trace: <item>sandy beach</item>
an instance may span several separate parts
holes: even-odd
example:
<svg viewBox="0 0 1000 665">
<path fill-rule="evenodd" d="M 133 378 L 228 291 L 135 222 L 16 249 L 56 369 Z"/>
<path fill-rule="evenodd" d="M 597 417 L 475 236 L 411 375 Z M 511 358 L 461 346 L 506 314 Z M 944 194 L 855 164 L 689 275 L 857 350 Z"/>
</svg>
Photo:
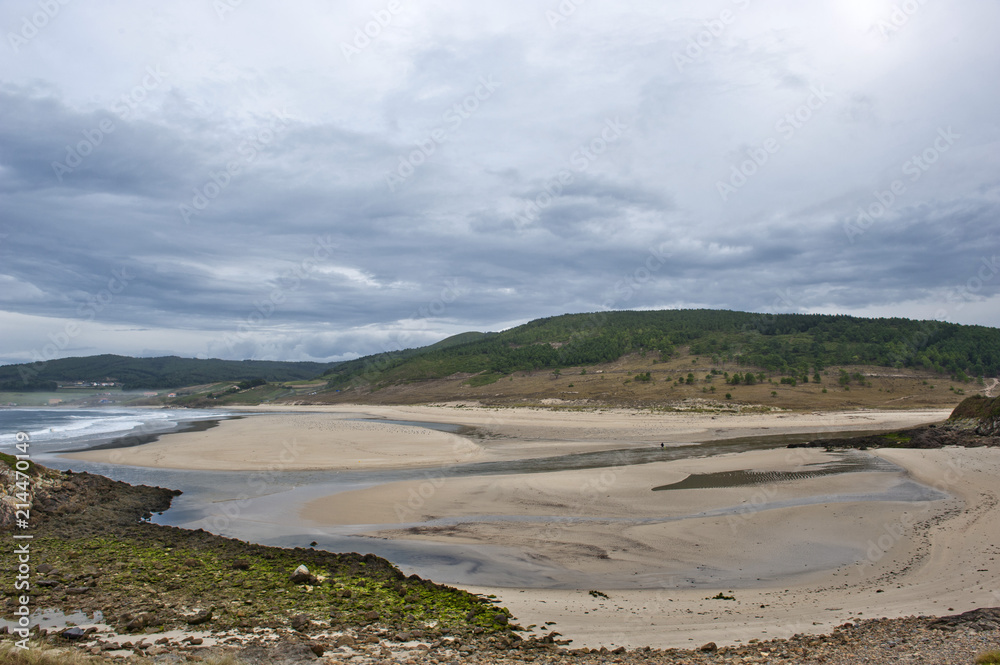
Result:
<svg viewBox="0 0 1000 665">
<path fill-rule="evenodd" d="M 739 414 L 667 413 L 644 410 L 556 411 L 540 409 L 460 408 L 453 406 L 325 406 L 321 407 L 271 407 L 276 413 L 224 421 L 211 430 L 164 435 L 159 441 L 141 446 L 67 454 L 66 458 L 155 468 L 248 471 L 279 468 L 288 471 L 426 467 L 478 461 L 522 459 L 597 450 L 610 450 L 647 443 L 684 443 L 763 435 L 894 429 L 943 420 L 951 413 L 946 410 Z M 417 427 L 359 420 L 364 418 L 463 425 L 477 430 L 471 438 Z M 253 411 L 269 411 L 266 406 Z"/>
<path fill-rule="evenodd" d="M 396 482 L 309 499 L 287 518 L 313 530 L 355 528 L 376 538 L 458 544 L 518 552 L 521 564 L 554 571 L 553 580 L 574 580 L 569 588 L 465 587 L 474 592 L 495 595 L 523 624 L 574 639 L 573 646 L 684 647 L 825 632 L 852 618 L 957 612 L 1000 604 L 1000 489 L 1000 453 L 994 449 L 883 450 L 852 453 L 875 458 L 881 467 L 832 475 L 816 474 L 845 455 L 814 449 L 774 449 L 618 467 Z M 764 435 L 893 429 L 944 420 L 948 411 L 739 414 L 652 413 L 637 411 L 578 412 L 440 407 L 364 407 L 306 408 L 226 422 L 211 430 L 164 436 L 159 442 L 133 448 L 74 454 L 75 458 L 172 469 L 362 469 L 439 467 L 466 462 L 525 459 L 575 452 Z M 762 481 L 710 488 L 651 490 L 700 474 L 712 474 L 759 470 Z M 360 417 L 459 424 L 476 428 L 470 437 L 403 425 L 356 421 Z M 298 454 L 282 458 L 282 441 L 294 441 Z"/>
</svg>

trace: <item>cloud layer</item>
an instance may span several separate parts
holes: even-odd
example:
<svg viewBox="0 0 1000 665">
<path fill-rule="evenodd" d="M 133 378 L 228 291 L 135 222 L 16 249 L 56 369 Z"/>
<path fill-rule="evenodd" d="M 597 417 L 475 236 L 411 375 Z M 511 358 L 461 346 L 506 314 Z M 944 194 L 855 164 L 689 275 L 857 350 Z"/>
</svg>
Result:
<svg viewBox="0 0 1000 665">
<path fill-rule="evenodd" d="M 0 53 L 0 363 L 107 352 L 325 361 L 427 343 L 464 330 L 494 330 L 546 315 L 593 310 L 695 306 L 749 310 L 897 315 L 1000 326 L 998 247 L 1000 198 L 999 47 L 992 32 L 1000 22 L 1000 6 L 988 0 L 947 2 L 852 0 L 805 5 L 784 0 L 605 4 L 572 0 L 557 2 L 308 2 L 269 8 L 228 0 L 181 7 L 103 1 L 84 5 L 17 1 L 0 6 L 5 43 Z"/>
</svg>

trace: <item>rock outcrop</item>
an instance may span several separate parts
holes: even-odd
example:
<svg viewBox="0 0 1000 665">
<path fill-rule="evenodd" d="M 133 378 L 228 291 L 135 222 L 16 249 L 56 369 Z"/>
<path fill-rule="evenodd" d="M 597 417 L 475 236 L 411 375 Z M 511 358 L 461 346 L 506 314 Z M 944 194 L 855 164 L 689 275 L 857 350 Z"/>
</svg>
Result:
<svg viewBox="0 0 1000 665">
<path fill-rule="evenodd" d="M 974 428 L 976 433 L 982 436 L 1000 436 L 1000 397 L 992 398 L 977 395 L 966 399 L 956 407 L 949 419 L 950 422 L 967 423 Z"/>
</svg>

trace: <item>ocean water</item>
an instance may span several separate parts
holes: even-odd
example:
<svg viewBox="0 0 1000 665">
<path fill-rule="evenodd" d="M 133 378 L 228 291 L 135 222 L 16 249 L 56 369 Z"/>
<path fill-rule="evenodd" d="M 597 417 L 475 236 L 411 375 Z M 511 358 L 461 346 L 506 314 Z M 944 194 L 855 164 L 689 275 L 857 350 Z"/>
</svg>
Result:
<svg viewBox="0 0 1000 665">
<path fill-rule="evenodd" d="M 153 409 L 116 407 L 102 408 L 0 408 L 0 452 L 13 453 L 18 431 L 30 434 L 31 454 L 47 455 L 59 451 L 85 448 L 122 437 L 156 435 L 176 430 L 184 422 L 224 418 L 231 415 L 217 411 L 185 409 Z"/>
</svg>

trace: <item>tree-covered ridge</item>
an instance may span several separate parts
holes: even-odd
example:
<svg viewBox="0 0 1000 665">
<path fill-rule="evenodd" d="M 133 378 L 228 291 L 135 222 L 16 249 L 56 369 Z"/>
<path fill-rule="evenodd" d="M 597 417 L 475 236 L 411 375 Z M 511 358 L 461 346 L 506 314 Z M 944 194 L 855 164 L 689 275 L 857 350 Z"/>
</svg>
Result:
<svg viewBox="0 0 1000 665">
<path fill-rule="evenodd" d="M 332 367 L 330 363 L 261 361 L 250 360 L 236 361 L 213 359 L 192 359 L 173 356 L 150 358 L 136 358 L 107 354 L 95 356 L 68 358 L 18 365 L 0 366 L 0 390 L 15 392 L 30 390 L 51 390 L 58 384 L 81 382 L 94 383 L 113 382 L 127 390 L 170 388 L 226 381 L 291 381 L 315 378 Z"/>
<path fill-rule="evenodd" d="M 867 365 L 920 368 L 954 375 L 960 379 L 970 376 L 992 376 L 1000 373 L 1000 329 L 904 319 L 873 319 L 831 315 L 765 314 L 712 310 L 670 310 L 666 311 L 629 311 L 566 315 L 539 319 L 501 333 L 490 334 L 444 349 L 418 349 L 367 357 L 337 367 L 327 373 L 332 388 L 359 382 L 388 384 L 396 382 L 441 378 L 458 372 L 504 374 L 519 371 L 584 366 L 614 361 L 631 352 L 658 352 L 667 358 L 680 346 L 688 346 L 693 354 L 791 376 L 810 374 L 827 366 Z"/>
<path fill-rule="evenodd" d="M 58 383 L 111 381 L 128 389 L 172 388 L 225 381 L 292 381 L 324 376 L 332 389 L 364 383 L 383 385 L 433 379 L 463 373 L 494 377 L 520 371 L 587 366 L 616 361 L 626 354 L 647 352 L 669 357 L 682 345 L 695 355 L 793 377 L 810 375 L 828 366 L 866 365 L 919 368 L 963 378 L 1000 375 L 1000 329 L 904 319 L 868 319 L 848 316 L 752 313 L 712 310 L 669 310 L 646 312 L 627 311 L 564 315 L 539 319 L 500 333 L 463 333 L 428 347 L 395 351 L 343 363 L 201 360 L 175 357 L 135 358 L 113 355 L 72 358 L 0 367 L 0 391 L 51 390 Z"/>
</svg>

